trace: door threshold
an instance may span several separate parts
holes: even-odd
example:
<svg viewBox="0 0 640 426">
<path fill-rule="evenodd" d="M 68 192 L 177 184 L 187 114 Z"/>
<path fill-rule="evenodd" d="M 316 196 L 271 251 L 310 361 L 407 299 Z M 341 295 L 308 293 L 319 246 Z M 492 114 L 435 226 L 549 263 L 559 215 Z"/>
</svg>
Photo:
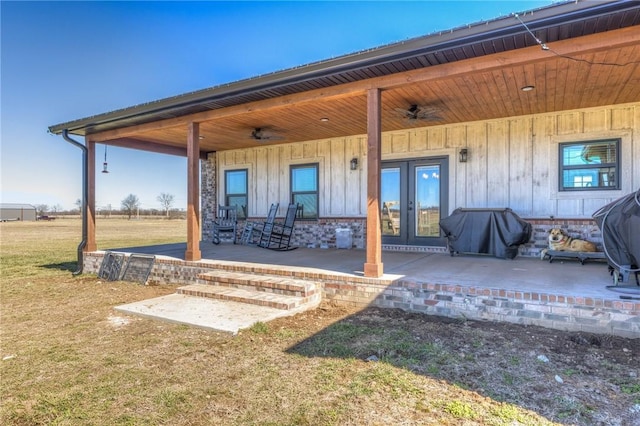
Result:
<svg viewBox="0 0 640 426">
<path fill-rule="evenodd" d="M 384 251 L 391 251 L 414 252 L 442 253 L 449 253 L 449 249 L 445 246 L 423 246 L 409 245 L 387 244 L 382 244 L 381 248 Z"/>
</svg>

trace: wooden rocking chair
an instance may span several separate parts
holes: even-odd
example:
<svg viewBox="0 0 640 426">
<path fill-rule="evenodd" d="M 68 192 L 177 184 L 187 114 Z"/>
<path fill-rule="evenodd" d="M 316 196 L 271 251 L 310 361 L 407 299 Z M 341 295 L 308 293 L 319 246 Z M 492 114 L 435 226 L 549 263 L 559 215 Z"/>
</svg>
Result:
<svg viewBox="0 0 640 426">
<path fill-rule="evenodd" d="M 265 248 L 276 250 L 292 250 L 296 248 L 290 246 L 290 241 L 293 231 L 298 209 L 298 204 L 289 204 L 286 214 L 285 219 L 283 223 L 274 223 L 270 230 L 263 230 L 260 237 L 259 246 Z"/>
<path fill-rule="evenodd" d="M 241 239 L 241 244 L 256 244 L 256 234 L 258 243 L 259 242 L 263 233 L 267 232 L 271 232 L 279 206 L 279 203 L 273 203 L 270 207 L 266 220 L 263 222 L 246 222 Z"/>
<path fill-rule="evenodd" d="M 221 234 L 230 234 L 234 244 L 236 243 L 237 217 L 237 206 L 219 206 L 217 219 L 213 223 L 213 243 L 217 245 L 220 243 L 220 238 Z"/>
</svg>

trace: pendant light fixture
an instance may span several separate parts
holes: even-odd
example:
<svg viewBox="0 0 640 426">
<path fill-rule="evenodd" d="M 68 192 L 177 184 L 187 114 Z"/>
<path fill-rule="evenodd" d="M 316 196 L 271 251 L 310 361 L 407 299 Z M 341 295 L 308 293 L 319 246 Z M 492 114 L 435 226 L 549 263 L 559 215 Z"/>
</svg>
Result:
<svg viewBox="0 0 640 426">
<path fill-rule="evenodd" d="M 105 143 L 104 150 L 104 157 L 103 168 L 102 173 L 109 173 L 108 169 L 107 156 L 107 146 Z"/>
</svg>

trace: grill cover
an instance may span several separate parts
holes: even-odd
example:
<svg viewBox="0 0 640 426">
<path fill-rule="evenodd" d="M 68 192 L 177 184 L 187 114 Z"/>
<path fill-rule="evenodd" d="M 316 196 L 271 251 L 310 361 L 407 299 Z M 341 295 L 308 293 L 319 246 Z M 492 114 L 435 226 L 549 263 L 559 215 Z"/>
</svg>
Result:
<svg viewBox="0 0 640 426">
<path fill-rule="evenodd" d="M 604 252 L 610 264 L 621 270 L 632 270 L 640 267 L 640 189 L 637 191 L 621 198 L 601 208 L 592 215 L 602 232 Z"/>
<path fill-rule="evenodd" d="M 510 209 L 466 209 L 458 208 L 449 216 L 440 220 L 439 224 L 448 239 L 448 243 L 452 256 L 454 252 L 463 253 L 488 254 L 496 257 L 513 259 L 518 255 L 518 246 L 530 240 L 532 229 L 531 224 L 523 220 Z"/>
</svg>

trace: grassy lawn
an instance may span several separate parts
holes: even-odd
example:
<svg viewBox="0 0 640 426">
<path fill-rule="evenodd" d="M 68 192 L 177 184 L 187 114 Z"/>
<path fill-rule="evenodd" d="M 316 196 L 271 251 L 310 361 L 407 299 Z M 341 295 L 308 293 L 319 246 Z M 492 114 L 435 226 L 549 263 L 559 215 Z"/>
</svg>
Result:
<svg viewBox="0 0 640 426">
<path fill-rule="evenodd" d="M 449 321 L 441 322 L 422 316 L 330 306 L 257 326 L 234 337 L 221 333 L 119 314 L 112 307 L 175 292 L 172 286 L 145 286 L 124 282 L 102 282 L 92 275 L 73 276 L 81 226 L 79 220 L 63 219 L 52 222 L 0 223 L 1 253 L 1 388 L 0 425 L 468 425 L 597 424 L 598 416 L 610 415 L 594 403 L 561 393 L 550 368 L 534 359 L 543 350 L 552 358 L 549 347 L 531 347 L 528 352 L 513 346 L 518 332 L 495 334 L 494 328 Z M 106 247 L 131 246 L 184 241 L 187 227 L 184 221 L 98 219 L 98 242 Z M 562 370 L 567 384 L 581 376 L 596 384 L 601 366 L 622 395 L 625 409 L 640 401 L 640 389 L 629 377 L 629 367 L 619 373 L 604 350 L 613 348 L 623 357 L 638 350 L 640 346 L 624 339 L 595 347 L 578 347 L 579 351 L 597 356 L 590 371 L 581 371 L 584 360 Z M 456 334 L 460 347 L 447 346 Z M 555 389 L 552 395 L 541 387 L 535 391 L 537 385 Z M 539 333 L 531 336 L 548 346 Z M 618 424 L 635 417 L 625 415 Z"/>
</svg>

